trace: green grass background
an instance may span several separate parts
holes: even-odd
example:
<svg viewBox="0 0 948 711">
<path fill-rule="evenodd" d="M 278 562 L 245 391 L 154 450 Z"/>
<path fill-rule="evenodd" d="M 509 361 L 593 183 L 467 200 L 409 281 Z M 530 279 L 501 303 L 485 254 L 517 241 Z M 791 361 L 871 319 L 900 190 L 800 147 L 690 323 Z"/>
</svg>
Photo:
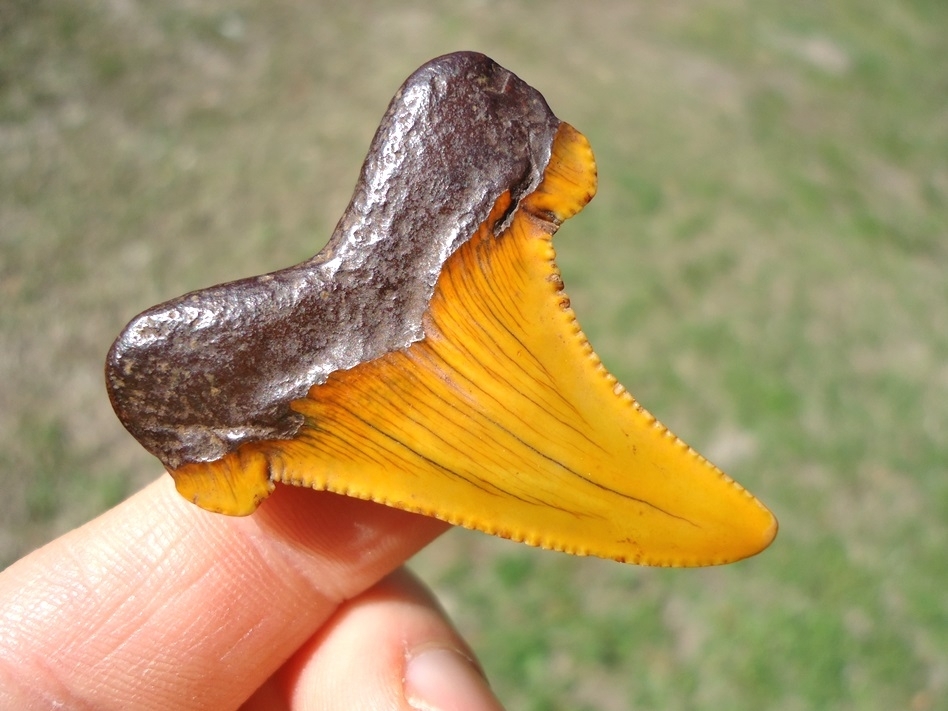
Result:
<svg viewBox="0 0 948 711">
<path fill-rule="evenodd" d="M 753 560 L 708 570 L 652 570 L 540 551 L 456 530 L 419 555 L 414 563 L 473 642 L 497 690 L 512 709 L 911 709 L 948 709 L 948 51 L 948 5 L 940 1 L 738 2 L 329 2 L 1 0 L 0 13 L 0 561 L 2 566 L 126 496 L 161 470 L 116 423 L 105 396 L 100 367 L 111 340 L 137 311 L 188 290 L 285 266 L 317 252 L 343 210 L 377 121 L 402 78 L 432 56 L 462 48 L 484 51 L 541 90 L 557 114 L 588 135 L 599 157 L 601 193 L 556 239 L 560 265 L 581 324 L 607 365 L 648 409 L 770 505 L 782 523 L 775 546 Z"/>
</svg>

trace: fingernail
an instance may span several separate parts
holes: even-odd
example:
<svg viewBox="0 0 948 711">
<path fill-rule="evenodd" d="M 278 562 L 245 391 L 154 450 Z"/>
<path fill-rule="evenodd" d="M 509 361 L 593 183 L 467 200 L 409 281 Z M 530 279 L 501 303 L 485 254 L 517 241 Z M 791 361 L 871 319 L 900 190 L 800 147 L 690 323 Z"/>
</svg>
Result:
<svg viewBox="0 0 948 711">
<path fill-rule="evenodd" d="M 430 648 L 410 657 L 405 672 L 404 689 L 406 700 L 411 707 L 420 711 L 504 711 L 491 689 L 474 661 L 454 650 L 442 648 Z"/>
</svg>

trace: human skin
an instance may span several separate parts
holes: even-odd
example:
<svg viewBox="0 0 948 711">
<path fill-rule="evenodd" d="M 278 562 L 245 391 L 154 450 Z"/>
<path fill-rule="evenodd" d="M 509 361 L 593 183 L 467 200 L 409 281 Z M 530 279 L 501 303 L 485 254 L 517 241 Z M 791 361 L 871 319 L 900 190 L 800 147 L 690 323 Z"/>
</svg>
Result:
<svg viewBox="0 0 948 711">
<path fill-rule="evenodd" d="M 20 560 L 0 575 L 0 708 L 33 709 L 415 709 L 456 711 L 500 709 L 469 649 L 422 584 L 400 565 L 448 527 L 440 521 L 329 493 L 280 487 L 253 517 L 233 518 L 204 512 L 178 496 L 169 477 L 163 477 L 121 505 Z"/>
</svg>

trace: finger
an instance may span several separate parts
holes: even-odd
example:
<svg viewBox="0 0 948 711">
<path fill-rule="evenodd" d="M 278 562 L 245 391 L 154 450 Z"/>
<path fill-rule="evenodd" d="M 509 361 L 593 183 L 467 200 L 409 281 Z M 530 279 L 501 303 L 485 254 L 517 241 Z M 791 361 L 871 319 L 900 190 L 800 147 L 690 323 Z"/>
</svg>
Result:
<svg viewBox="0 0 948 711">
<path fill-rule="evenodd" d="M 236 708 L 333 614 L 341 602 L 370 587 L 447 527 L 442 523 L 362 501 L 306 490 L 279 488 L 254 516 L 238 519 L 207 513 L 179 498 L 168 477 L 164 477 L 127 502 L 16 563 L 0 576 L 0 606 L 4 634 L 0 634 L 0 708 L 64 708 L 217 709 Z"/>
<path fill-rule="evenodd" d="M 408 571 L 402 569 L 390 575 L 367 592 L 343 605 L 324 628 L 309 640 L 278 675 L 285 692 L 287 707 L 293 711 L 344 711 L 376 709 L 442 711 L 500 711 L 502 707 L 492 692 L 473 654 L 454 628 L 430 592 Z"/>
</svg>

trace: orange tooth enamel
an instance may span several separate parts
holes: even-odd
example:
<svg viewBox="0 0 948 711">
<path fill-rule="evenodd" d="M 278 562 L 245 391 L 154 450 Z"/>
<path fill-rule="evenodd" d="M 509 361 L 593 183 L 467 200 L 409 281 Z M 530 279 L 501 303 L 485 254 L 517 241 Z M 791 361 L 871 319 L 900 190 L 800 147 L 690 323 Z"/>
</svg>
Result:
<svg viewBox="0 0 948 711">
<path fill-rule="evenodd" d="M 564 123 L 558 132 L 543 184 L 522 203 L 507 231 L 495 238 L 489 221 L 447 261 L 430 306 L 422 342 L 333 375 L 293 407 L 305 416 L 305 424 L 296 440 L 252 445 L 252 452 L 266 458 L 272 479 L 372 500 L 541 547 L 644 564 L 689 566 L 730 562 L 759 552 L 775 537 L 776 520 L 757 500 L 666 430 L 633 400 L 599 362 L 580 329 L 561 286 L 550 237 L 558 222 L 577 212 L 595 191 L 595 168 L 586 138 Z M 493 219 L 507 211 L 508 195 L 496 204 Z M 250 473 L 256 468 L 244 462 L 235 470 Z"/>
</svg>

